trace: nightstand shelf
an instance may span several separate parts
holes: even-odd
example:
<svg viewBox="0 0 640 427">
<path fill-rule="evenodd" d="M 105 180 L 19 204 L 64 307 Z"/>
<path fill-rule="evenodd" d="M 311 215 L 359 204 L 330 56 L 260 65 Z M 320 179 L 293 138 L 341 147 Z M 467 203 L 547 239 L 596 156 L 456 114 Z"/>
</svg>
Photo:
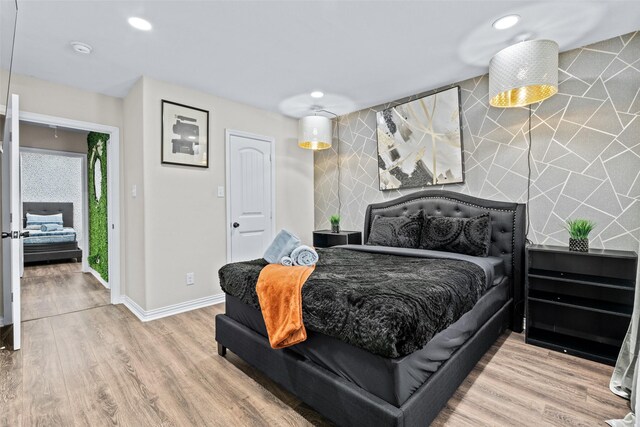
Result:
<svg viewBox="0 0 640 427">
<path fill-rule="evenodd" d="M 527 343 L 551 349 L 557 351 L 595 361 L 611 365 L 615 364 L 620 349 L 620 345 L 610 345 L 597 342 L 592 340 L 579 338 L 569 335 L 565 335 L 560 333 L 538 329 L 534 329 L 528 332 Z"/>
<path fill-rule="evenodd" d="M 342 231 L 335 233 L 330 230 L 318 230 L 313 232 L 313 246 L 319 248 L 325 248 L 340 245 L 353 244 L 362 245 L 362 233 L 357 231 Z"/>
<path fill-rule="evenodd" d="M 567 273 L 547 270 L 531 269 L 529 271 L 529 277 L 543 279 L 552 279 L 556 281 L 560 281 L 597 286 L 626 290 L 633 292 L 635 284 L 632 280 L 626 280 L 606 277 Z"/>
<path fill-rule="evenodd" d="M 545 303 L 561 305 L 586 310 L 630 318 L 632 313 L 632 306 L 631 306 L 586 298 L 559 294 L 558 293 L 537 291 L 529 291 L 529 300 Z"/>
<path fill-rule="evenodd" d="M 620 347 L 627 330 L 633 309 L 637 262 L 636 252 L 595 250 L 585 253 L 573 252 L 561 247 L 533 245 L 527 248 L 527 263 L 526 342 L 532 344 L 608 364 L 614 364 Z"/>
</svg>

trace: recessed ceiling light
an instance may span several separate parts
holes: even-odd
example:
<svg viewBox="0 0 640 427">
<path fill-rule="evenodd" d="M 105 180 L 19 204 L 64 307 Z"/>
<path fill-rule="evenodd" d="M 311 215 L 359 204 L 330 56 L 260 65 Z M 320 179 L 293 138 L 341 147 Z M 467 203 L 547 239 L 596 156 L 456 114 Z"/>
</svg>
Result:
<svg viewBox="0 0 640 427">
<path fill-rule="evenodd" d="M 500 18 L 493 23 L 493 27 L 496 29 L 500 30 L 507 29 L 512 27 L 518 23 L 520 19 L 519 15 L 513 14 L 515 15 L 508 15 Z"/>
<path fill-rule="evenodd" d="M 150 22 L 144 19 L 137 17 L 131 17 L 128 19 L 128 23 L 133 27 L 139 30 L 146 31 L 152 30 L 152 26 Z"/>
<path fill-rule="evenodd" d="M 92 51 L 92 47 L 89 45 L 85 43 L 75 41 L 70 43 L 70 44 L 75 52 L 82 54 L 90 54 Z"/>
<path fill-rule="evenodd" d="M 311 97 L 318 99 L 323 97 L 324 95 L 324 93 L 320 91 L 314 91 L 310 93 Z"/>
</svg>

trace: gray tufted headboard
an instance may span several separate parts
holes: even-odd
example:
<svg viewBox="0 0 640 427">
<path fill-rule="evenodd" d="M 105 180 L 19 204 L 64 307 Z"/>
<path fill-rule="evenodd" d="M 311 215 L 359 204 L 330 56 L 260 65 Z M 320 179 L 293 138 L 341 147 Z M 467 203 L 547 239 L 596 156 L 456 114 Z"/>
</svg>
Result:
<svg viewBox="0 0 640 427">
<path fill-rule="evenodd" d="M 50 215 L 59 213 L 63 213 L 63 226 L 73 228 L 74 220 L 73 207 L 73 203 L 61 202 L 23 202 L 23 226 L 26 226 L 26 214 Z"/>
<path fill-rule="evenodd" d="M 495 201 L 478 198 L 454 192 L 442 190 L 423 190 L 389 201 L 368 205 L 366 212 L 364 228 L 363 241 L 367 242 L 372 221 L 376 215 L 385 216 L 397 216 L 414 213 L 423 210 L 426 215 L 435 216 L 462 217 L 472 217 L 489 211 L 492 223 L 490 256 L 500 257 L 504 259 L 505 270 L 507 275 L 511 278 L 512 286 L 513 307 L 512 330 L 521 332 L 524 313 L 525 235 L 526 220 L 524 204 Z"/>
</svg>

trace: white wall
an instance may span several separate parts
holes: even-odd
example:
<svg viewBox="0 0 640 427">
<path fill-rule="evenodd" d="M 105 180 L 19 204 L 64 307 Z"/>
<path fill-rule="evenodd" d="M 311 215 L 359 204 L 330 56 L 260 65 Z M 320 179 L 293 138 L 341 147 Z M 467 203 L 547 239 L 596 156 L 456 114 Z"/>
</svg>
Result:
<svg viewBox="0 0 640 427">
<path fill-rule="evenodd" d="M 11 77 L 11 93 L 20 95 L 20 108 L 24 111 L 102 124 L 122 128 L 122 99 L 49 82 L 28 76 L 13 73 Z M 3 81 L 7 79 L 7 70 L 0 69 Z"/>
<path fill-rule="evenodd" d="M 125 233 L 121 241 L 127 262 L 124 271 L 124 284 L 121 288 L 122 293 L 128 296 L 139 304 L 143 304 L 145 300 L 145 240 L 144 205 L 143 152 L 143 79 L 139 79 L 124 100 L 124 141 L 122 145 L 122 162 L 121 169 L 124 175 L 122 180 L 124 188 L 120 195 L 123 199 L 121 204 L 124 208 L 124 216 L 122 220 L 122 227 Z M 131 194 L 132 185 L 137 186 L 137 197 L 133 198 Z"/>
<path fill-rule="evenodd" d="M 297 122 L 284 116 L 149 78 L 143 78 L 143 176 L 138 178 L 138 197 L 135 206 L 143 203 L 144 217 L 144 263 L 137 263 L 144 266 L 145 291 L 131 289 L 140 286 L 140 281 L 128 281 L 127 294 L 146 295 L 144 300 L 133 299 L 144 309 L 149 310 L 221 293 L 217 271 L 226 261 L 226 199 L 216 197 L 217 187 L 225 184 L 225 129 L 239 130 L 274 137 L 276 141 L 276 227 L 289 229 L 300 236 L 307 244 L 311 242 L 313 226 L 313 157 L 311 152 L 299 149 L 296 144 Z M 161 164 L 160 152 L 161 130 L 161 102 L 162 98 L 210 111 L 210 142 L 209 169 L 204 169 Z M 125 147 L 138 144 L 135 119 L 130 120 L 125 112 Z M 184 278 L 187 272 L 195 272 L 195 284 L 187 287 Z M 132 205 L 131 188 L 132 181 L 128 180 L 126 191 L 126 206 Z M 127 97 L 125 104 L 135 102 Z"/>
</svg>

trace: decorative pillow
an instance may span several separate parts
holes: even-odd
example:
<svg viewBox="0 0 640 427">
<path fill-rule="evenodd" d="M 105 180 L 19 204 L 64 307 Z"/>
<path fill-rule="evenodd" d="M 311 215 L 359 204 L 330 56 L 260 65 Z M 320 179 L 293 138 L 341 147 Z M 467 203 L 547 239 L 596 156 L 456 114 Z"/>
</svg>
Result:
<svg viewBox="0 0 640 427">
<path fill-rule="evenodd" d="M 376 215 L 372 223 L 367 245 L 385 246 L 409 248 L 417 248 L 420 241 L 420 236 L 423 220 L 423 214 L 422 211 L 408 216 L 390 217 L 385 217 Z"/>
<path fill-rule="evenodd" d="M 467 218 L 425 216 L 420 241 L 420 248 L 445 251 L 477 256 L 488 256 L 491 242 L 491 225 L 490 214 L 486 213 L 475 217 Z"/>
<path fill-rule="evenodd" d="M 63 225 L 63 217 L 62 213 L 55 214 L 51 215 L 41 215 L 26 213 L 26 226 L 36 225 L 41 226 L 45 224 L 57 224 L 61 226 Z"/>
</svg>

